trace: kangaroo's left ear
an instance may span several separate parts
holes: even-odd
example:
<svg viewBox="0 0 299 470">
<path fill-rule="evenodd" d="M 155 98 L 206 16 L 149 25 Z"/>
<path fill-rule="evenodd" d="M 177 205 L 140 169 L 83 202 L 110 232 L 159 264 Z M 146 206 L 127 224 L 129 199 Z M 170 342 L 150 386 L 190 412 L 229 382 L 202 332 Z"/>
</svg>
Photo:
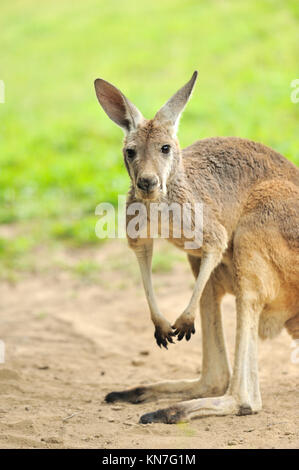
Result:
<svg viewBox="0 0 299 470">
<path fill-rule="evenodd" d="M 94 82 L 96 94 L 99 102 L 106 113 L 115 123 L 123 129 L 126 134 L 138 127 L 138 126 L 144 119 L 142 115 L 135 105 L 128 100 L 123 94 L 123 93 L 110 83 L 102 79 L 98 78 Z"/>
<path fill-rule="evenodd" d="M 174 133 L 176 133 L 181 115 L 190 97 L 193 90 L 198 73 L 199 72 L 195 71 L 192 76 L 192 77 L 182 88 L 178 90 L 156 114 L 154 119 L 160 122 L 165 123 L 169 125 L 173 128 Z"/>
</svg>

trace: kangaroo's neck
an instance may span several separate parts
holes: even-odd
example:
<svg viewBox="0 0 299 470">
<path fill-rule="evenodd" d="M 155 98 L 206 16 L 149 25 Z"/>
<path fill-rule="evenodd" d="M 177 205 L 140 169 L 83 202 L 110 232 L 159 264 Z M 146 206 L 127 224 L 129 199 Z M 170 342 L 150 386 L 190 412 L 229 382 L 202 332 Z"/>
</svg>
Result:
<svg viewBox="0 0 299 470">
<path fill-rule="evenodd" d="M 176 167 L 172 172 L 168 180 L 167 185 L 167 192 L 165 196 L 165 200 L 168 204 L 175 203 L 183 204 L 184 203 L 193 203 L 198 198 L 194 197 L 194 193 L 192 190 L 192 186 L 190 186 L 188 175 L 185 170 L 182 160 L 180 160 Z"/>
</svg>

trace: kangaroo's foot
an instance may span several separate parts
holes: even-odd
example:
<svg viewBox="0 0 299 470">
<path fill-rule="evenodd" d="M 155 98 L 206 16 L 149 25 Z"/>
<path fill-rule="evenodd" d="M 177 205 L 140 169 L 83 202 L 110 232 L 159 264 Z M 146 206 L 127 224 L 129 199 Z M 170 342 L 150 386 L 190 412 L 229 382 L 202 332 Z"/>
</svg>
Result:
<svg viewBox="0 0 299 470">
<path fill-rule="evenodd" d="M 178 403 L 170 407 L 152 412 L 142 415 L 139 422 L 143 424 L 156 423 L 158 422 L 168 424 L 173 424 L 186 421 L 193 418 L 197 418 L 207 416 L 222 416 L 231 414 L 246 415 L 256 413 L 260 408 L 258 404 L 257 406 L 246 403 L 241 403 L 236 398 L 231 395 L 225 395 L 220 397 L 196 399 Z"/>
<path fill-rule="evenodd" d="M 120 401 L 136 404 L 161 398 L 166 396 L 175 397 L 183 399 L 187 399 L 204 397 L 221 396 L 226 392 L 229 382 L 229 375 L 225 374 L 220 374 L 213 381 L 209 375 L 209 384 L 206 380 L 200 379 L 169 381 L 160 382 L 143 386 L 136 387 L 128 390 L 111 392 L 105 398 L 105 402 L 110 403 Z"/>
<path fill-rule="evenodd" d="M 117 392 L 118 391 L 112 392 L 106 395 L 105 400 L 108 403 L 121 402 L 119 401 L 126 402 L 127 402 L 135 404 L 141 403 L 149 399 L 151 397 L 150 396 L 147 392 L 146 387 L 135 387 L 135 388 Z"/>
</svg>

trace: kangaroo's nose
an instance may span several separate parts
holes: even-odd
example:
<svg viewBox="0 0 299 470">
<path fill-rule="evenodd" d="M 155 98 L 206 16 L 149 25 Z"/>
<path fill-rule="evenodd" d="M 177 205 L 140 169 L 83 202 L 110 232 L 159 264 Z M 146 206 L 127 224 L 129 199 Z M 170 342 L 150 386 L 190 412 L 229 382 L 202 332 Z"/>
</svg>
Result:
<svg viewBox="0 0 299 470">
<path fill-rule="evenodd" d="M 155 176 L 145 176 L 147 177 L 142 177 L 138 179 L 137 184 L 138 188 L 144 191 L 148 192 L 154 189 L 158 184 L 158 178 Z"/>
</svg>

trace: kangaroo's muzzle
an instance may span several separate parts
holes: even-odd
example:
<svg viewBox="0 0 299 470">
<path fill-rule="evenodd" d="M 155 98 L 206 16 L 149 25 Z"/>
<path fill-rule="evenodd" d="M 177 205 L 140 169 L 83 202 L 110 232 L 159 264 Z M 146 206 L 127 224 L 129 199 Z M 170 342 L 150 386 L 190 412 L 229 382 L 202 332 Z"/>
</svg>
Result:
<svg viewBox="0 0 299 470">
<path fill-rule="evenodd" d="M 155 176 L 144 176 L 146 177 L 142 177 L 138 178 L 137 185 L 138 188 L 143 192 L 147 194 L 148 194 L 156 190 L 157 187 L 159 182 L 157 177 Z"/>
</svg>

